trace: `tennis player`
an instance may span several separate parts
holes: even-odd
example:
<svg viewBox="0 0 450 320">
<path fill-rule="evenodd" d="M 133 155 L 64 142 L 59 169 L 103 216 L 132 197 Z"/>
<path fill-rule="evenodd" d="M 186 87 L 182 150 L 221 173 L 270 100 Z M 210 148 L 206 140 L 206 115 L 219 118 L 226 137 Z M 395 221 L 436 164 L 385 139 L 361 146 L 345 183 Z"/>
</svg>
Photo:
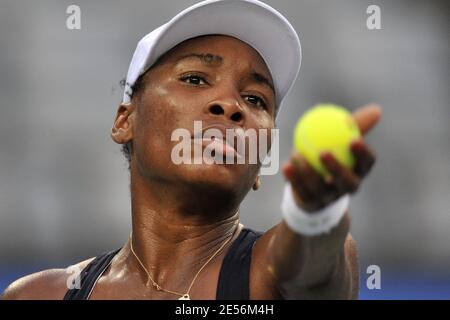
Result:
<svg viewBox="0 0 450 320">
<path fill-rule="evenodd" d="M 321 154 L 321 161 L 331 174 L 325 177 L 316 173 L 298 153 L 294 151 L 282 169 L 286 183 L 279 214 L 280 222 L 264 233 L 245 227 L 239 222 L 239 206 L 250 190 L 259 189 L 261 163 L 173 163 L 173 152 L 176 142 L 171 135 L 178 129 L 188 130 L 195 145 L 194 122 L 201 121 L 203 130 L 214 129 L 225 134 L 226 130 L 270 130 L 275 128 L 275 121 L 285 97 L 295 81 L 300 69 L 301 53 L 300 41 L 293 27 L 279 12 L 264 3 L 254 0 L 208 0 L 193 5 L 141 39 L 132 58 L 126 80 L 123 101 L 119 106 L 111 132 L 112 139 L 121 146 L 129 161 L 131 198 L 132 226 L 129 239 L 119 248 L 88 259 L 65 269 L 46 270 L 21 278 L 9 286 L 3 295 L 4 299 L 290 299 L 350 299 L 358 297 L 359 277 L 356 245 L 349 232 L 349 194 L 355 193 L 375 162 L 375 155 L 362 139 L 352 143 L 350 147 L 357 163 L 352 170 L 341 166 L 330 152 Z M 378 106 L 368 106 L 356 110 L 353 117 L 364 135 L 380 120 L 381 112 Z M 215 147 L 213 155 L 239 157 L 237 149 L 225 139 L 201 138 L 200 147 L 205 151 L 211 143 Z M 266 212 L 252 212 L 255 220 Z"/>
</svg>

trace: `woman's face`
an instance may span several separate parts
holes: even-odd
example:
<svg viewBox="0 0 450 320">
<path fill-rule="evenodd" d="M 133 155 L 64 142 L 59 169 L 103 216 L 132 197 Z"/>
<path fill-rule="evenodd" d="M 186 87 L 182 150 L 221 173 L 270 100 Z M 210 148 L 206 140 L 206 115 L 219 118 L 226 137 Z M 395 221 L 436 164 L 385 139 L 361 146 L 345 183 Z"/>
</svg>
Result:
<svg viewBox="0 0 450 320">
<path fill-rule="evenodd" d="M 202 127 L 232 128 L 253 129 L 267 129 L 270 138 L 270 129 L 274 129 L 275 97 L 271 75 L 263 59 L 252 47 L 233 37 L 217 35 L 208 35 L 187 40 L 171 50 L 152 68 L 145 74 L 143 88 L 133 96 L 132 103 L 135 107 L 132 128 L 133 151 L 132 156 L 132 174 L 136 173 L 147 178 L 199 187 L 232 193 L 242 199 L 254 183 L 261 163 L 250 164 L 247 158 L 244 164 L 175 164 L 171 158 L 172 150 L 180 141 L 170 141 L 174 130 L 184 128 L 194 135 L 194 121 L 202 121 Z"/>
</svg>

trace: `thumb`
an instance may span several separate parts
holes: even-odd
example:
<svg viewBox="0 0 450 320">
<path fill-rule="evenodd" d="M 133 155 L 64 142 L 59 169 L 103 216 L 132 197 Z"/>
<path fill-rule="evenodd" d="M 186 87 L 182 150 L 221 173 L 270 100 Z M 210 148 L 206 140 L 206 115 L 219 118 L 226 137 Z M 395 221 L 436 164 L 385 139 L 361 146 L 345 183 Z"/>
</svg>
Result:
<svg viewBox="0 0 450 320">
<path fill-rule="evenodd" d="M 359 128 L 363 136 L 368 132 L 377 124 L 380 119 L 382 115 L 382 110 L 380 106 L 376 104 L 370 104 L 359 108 L 353 112 L 353 117 Z"/>
</svg>

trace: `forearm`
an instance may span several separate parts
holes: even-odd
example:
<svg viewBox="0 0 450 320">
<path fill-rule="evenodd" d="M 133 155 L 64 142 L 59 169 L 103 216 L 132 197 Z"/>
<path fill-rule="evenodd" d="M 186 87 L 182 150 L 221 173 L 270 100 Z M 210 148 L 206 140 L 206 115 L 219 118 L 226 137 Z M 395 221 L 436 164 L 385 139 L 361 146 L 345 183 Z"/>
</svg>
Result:
<svg viewBox="0 0 450 320">
<path fill-rule="evenodd" d="M 275 227 L 268 242 L 266 256 L 268 263 L 268 269 L 282 296 L 286 298 L 328 298 L 333 299 L 356 298 L 358 294 L 359 278 L 357 253 L 356 246 L 349 232 L 349 214 L 345 211 L 348 206 L 345 196 L 354 193 L 358 190 L 362 180 L 369 173 L 375 162 L 375 153 L 361 139 L 352 142 L 349 148 L 355 160 L 353 167 L 348 167 L 339 162 L 331 151 L 321 151 L 319 158 L 328 173 L 324 176 L 318 173 L 300 153 L 293 152 L 289 161 L 282 167 L 289 187 L 285 189 L 282 204 L 283 222 Z M 354 112 L 353 118 L 364 136 L 380 119 L 381 109 L 377 106 L 368 106 Z"/>
<path fill-rule="evenodd" d="M 283 221 L 276 228 L 269 246 L 269 268 L 277 282 L 281 294 L 288 299 L 303 299 L 307 298 L 326 299 L 345 299 L 357 296 L 357 285 L 358 271 L 356 257 L 356 249 L 349 233 L 349 218 L 347 213 L 338 225 L 325 235 L 308 237 L 297 234 Z M 351 242 L 351 248 L 346 244 L 346 240 Z"/>
</svg>

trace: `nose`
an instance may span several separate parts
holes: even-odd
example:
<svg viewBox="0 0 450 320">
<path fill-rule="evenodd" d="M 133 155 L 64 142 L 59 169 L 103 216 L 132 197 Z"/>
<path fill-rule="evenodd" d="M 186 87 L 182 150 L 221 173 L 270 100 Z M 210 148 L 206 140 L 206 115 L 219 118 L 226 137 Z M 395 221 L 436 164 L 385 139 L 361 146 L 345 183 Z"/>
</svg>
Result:
<svg viewBox="0 0 450 320">
<path fill-rule="evenodd" d="M 232 98 L 228 98 L 224 99 L 217 99 L 209 103 L 207 107 L 207 112 L 212 115 L 217 116 L 223 116 L 230 120 L 236 124 L 241 124 L 244 120 L 244 112 L 242 108 L 237 100 Z"/>
</svg>

